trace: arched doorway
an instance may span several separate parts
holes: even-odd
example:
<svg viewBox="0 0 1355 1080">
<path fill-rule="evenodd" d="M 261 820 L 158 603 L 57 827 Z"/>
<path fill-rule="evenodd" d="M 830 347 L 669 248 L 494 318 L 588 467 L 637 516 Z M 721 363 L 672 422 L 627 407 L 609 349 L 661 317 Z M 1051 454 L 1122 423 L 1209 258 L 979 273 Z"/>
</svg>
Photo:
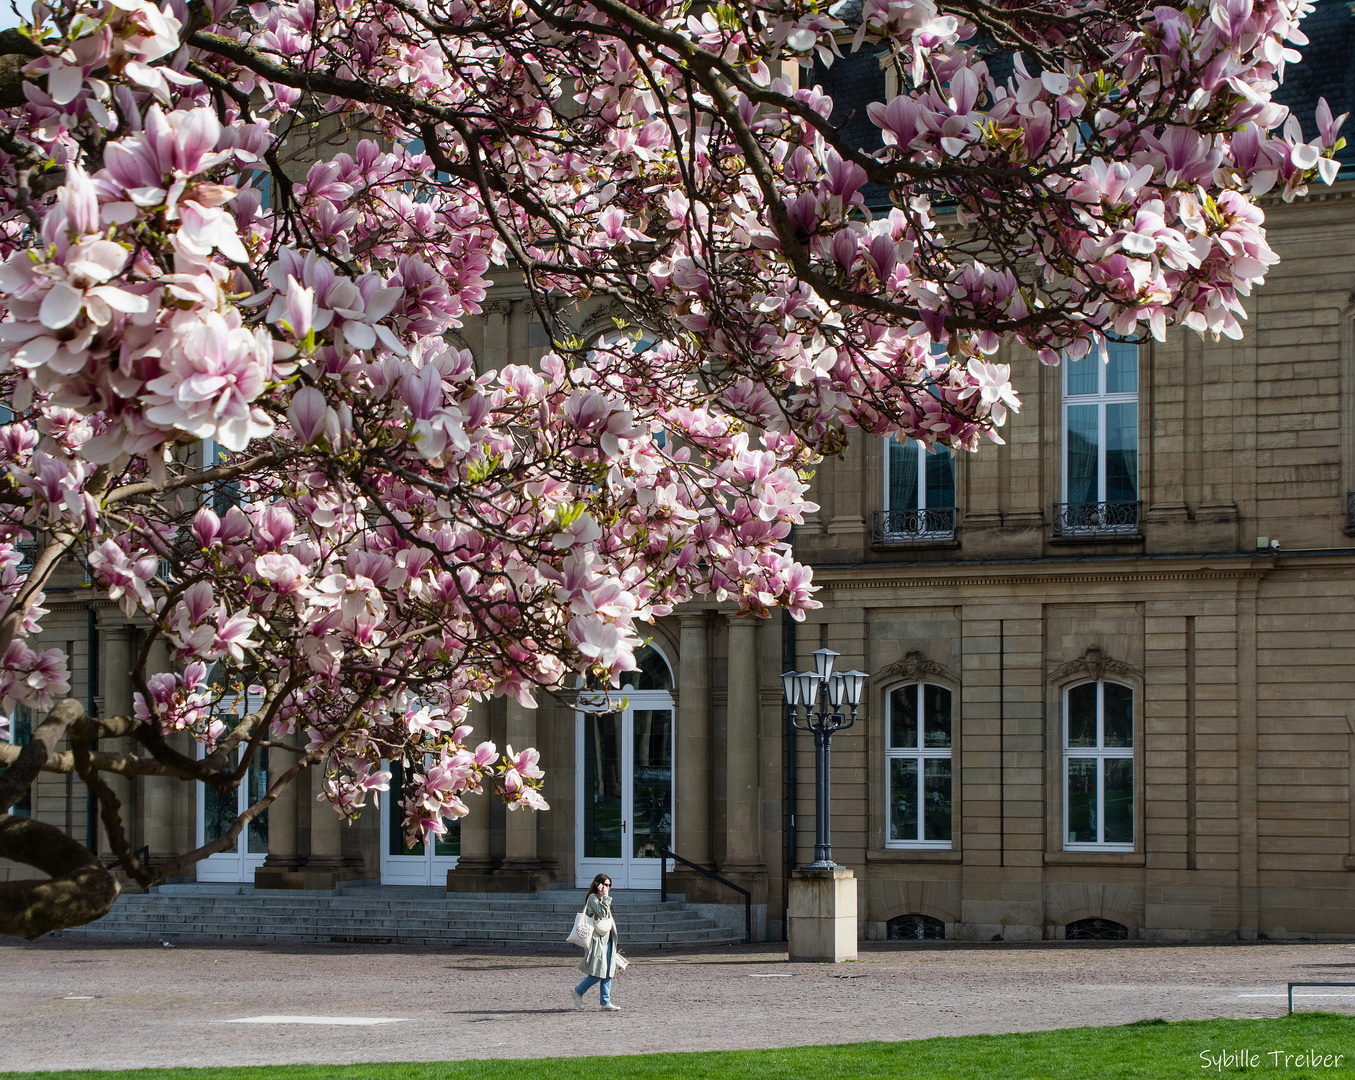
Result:
<svg viewBox="0 0 1355 1080">
<path fill-rule="evenodd" d="M 611 876 L 614 888 L 658 889 L 660 882 L 659 848 L 673 846 L 674 795 L 673 782 L 674 738 L 673 678 L 670 665 L 658 649 L 649 645 L 636 652 L 637 670 L 624 675 L 620 692 L 612 692 L 612 700 L 626 707 L 610 712 L 576 712 L 576 882 L 584 887 L 600 872 Z"/>
<path fill-rule="evenodd" d="M 223 795 L 201 782 L 197 782 L 197 808 L 196 841 L 198 847 L 220 837 L 231 827 L 242 812 L 267 793 L 269 782 L 268 749 L 262 747 L 257 749 L 251 761 L 247 776 L 234 793 Z M 233 846 L 199 861 L 196 868 L 197 880 L 203 882 L 253 882 L 255 870 L 264 864 L 268 851 L 268 814 L 266 810 L 242 829 Z M 220 708 L 221 718 L 228 726 L 262 706 L 260 696 L 246 691 L 244 701 L 224 702 Z M 217 664 L 210 679 L 214 685 L 237 673 Z M 198 757 L 204 756 L 204 747 L 198 743 Z"/>
<path fill-rule="evenodd" d="M 447 833 L 431 841 L 410 845 L 404 833 L 401 800 L 404 784 L 404 767 L 398 762 L 382 763 L 392 774 L 388 791 L 380 799 L 381 835 L 381 881 L 383 885 L 414 885 L 446 887 L 448 871 L 455 868 L 460 854 L 460 822 L 447 821 Z"/>
</svg>

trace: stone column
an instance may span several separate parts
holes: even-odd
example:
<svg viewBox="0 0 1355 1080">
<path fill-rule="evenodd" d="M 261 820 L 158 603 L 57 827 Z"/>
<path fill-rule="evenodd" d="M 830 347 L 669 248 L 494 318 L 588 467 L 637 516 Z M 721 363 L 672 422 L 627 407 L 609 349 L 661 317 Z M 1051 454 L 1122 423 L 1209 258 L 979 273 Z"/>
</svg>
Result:
<svg viewBox="0 0 1355 1080">
<path fill-rule="evenodd" d="M 134 627 L 127 624 L 104 627 L 104 674 L 103 715 L 107 717 L 130 717 L 133 712 L 131 673 L 133 661 Z M 132 784 L 127 779 L 111 773 L 104 773 L 103 778 L 120 803 L 120 816 L 127 840 L 135 849 L 137 830 L 136 802 Z M 134 745 L 132 739 L 114 739 L 101 742 L 101 749 L 123 753 L 132 752 Z M 100 819 L 100 832 L 103 836 L 100 853 L 112 853 Z"/>
<path fill-rule="evenodd" d="M 758 797 L 760 774 L 760 708 L 757 625 L 753 618 L 733 618 L 729 621 L 728 702 L 726 749 L 726 853 L 724 869 L 754 872 L 762 871 L 760 824 Z"/>
<path fill-rule="evenodd" d="M 491 892 L 497 889 L 493 873 L 500 862 L 491 856 L 490 841 L 490 795 L 465 797 L 470 813 L 460 821 L 460 853 L 456 868 L 448 872 L 447 889 L 451 892 Z M 485 702 L 473 702 L 468 721 L 473 730 L 472 744 L 488 736 L 489 720 L 489 705 Z"/>
<path fill-rule="evenodd" d="M 354 876 L 342 852 L 342 821 L 329 804 L 318 799 L 323 787 L 323 766 L 318 764 L 310 769 L 310 792 L 312 803 L 310 838 L 310 854 L 302 870 L 302 884 L 305 889 L 332 889 L 339 881 L 348 880 Z"/>
<path fill-rule="evenodd" d="M 680 660 L 678 673 L 676 731 L 676 819 L 675 840 L 677 853 L 703 866 L 711 866 L 710 843 L 712 794 L 711 783 L 711 738 L 709 612 L 699 611 L 680 614 Z"/>
<path fill-rule="evenodd" d="M 544 888 L 550 877 L 537 854 L 537 822 L 535 813 L 527 810 L 509 810 L 505 816 L 505 855 L 502 866 L 494 873 L 499 890 L 507 892 L 534 892 Z M 517 752 L 535 745 L 537 740 L 537 709 L 522 706 L 516 699 L 510 698 L 506 700 L 506 720 L 505 743 Z"/>
<path fill-rule="evenodd" d="M 508 363 L 509 341 L 508 333 L 512 307 L 511 300 L 488 300 L 482 306 L 483 313 L 484 341 L 483 354 L 481 358 L 481 370 L 501 368 Z"/>
<path fill-rule="evenodd" d="M 143 780 L 144 838 L 152 865 L 167 862 L 171 856 L 182 853 L 176 850 L 174 822 L 174 787 L 182 782 L 166 777 L 148 777 Z M 147 665 L 147 676 L 171 671 L 171 664 L 167 645 L 162 637 L 157 637 L 151 647 Z"/>
<path fill-rule="evenodd" d="M 254 881 L 256 888 L 279 889 L 299 889 L 303 887 L 302 862 L 298 852 L 298 789 L 308 787 L 307 773 L 303 773 L 283 790 L 268 810 L 268 852 L 264 865 L 256 869 Z M 269 784 L 296 763 L 296 755 L 274 749 L 270 755 Z M 295 742 L 295 735 L 287 740 L 290 745 Z"/>
</svg>

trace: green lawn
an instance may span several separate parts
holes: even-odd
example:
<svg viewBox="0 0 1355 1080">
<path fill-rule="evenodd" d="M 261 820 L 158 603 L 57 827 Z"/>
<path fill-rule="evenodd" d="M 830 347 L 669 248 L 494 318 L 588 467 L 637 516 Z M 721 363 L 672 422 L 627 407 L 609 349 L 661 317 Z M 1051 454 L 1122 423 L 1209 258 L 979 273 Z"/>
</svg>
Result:
<svg viewBox="0 0 1355 1080">
<path fill-rule="evenodd" d="M 800 1080 L 807 1077 L 828 1080 L 1055 1080 L 1169 1080 L 1242 1075 L 1289 1080 L 1311 1077 L 1355 1078 L 1355 1018 L 1319 1013 L 1303 1013 L 1280 1019 L 1165 1022 L 1148 1021 L 1122 1027 L 1073 1029 L 1041 1033 L 968 1037 L 771 1050 L 605 1057 L 331 1066 L 298 1066 L 112 1071 L 0 1073 L 4 1080 L 366 1080 L 639 1080 Z M 1217 1057 L 1224 1052 L 1237 1056 L 1244 1052 L 1255 1065 L 1218 1064 Z M 1317 1055 L 1316 1067 L 1299 1063 L 1304 1054 Z M 1215 1055 L 1211 1064 L 1201 1052 Z"/>
</svg>

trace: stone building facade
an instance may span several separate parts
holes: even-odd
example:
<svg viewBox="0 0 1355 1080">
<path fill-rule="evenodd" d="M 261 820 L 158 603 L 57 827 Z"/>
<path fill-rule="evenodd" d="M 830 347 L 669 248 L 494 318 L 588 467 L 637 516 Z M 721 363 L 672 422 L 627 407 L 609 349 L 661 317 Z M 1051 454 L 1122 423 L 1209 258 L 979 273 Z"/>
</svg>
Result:
<svg viewBox="0 0 1355 1080">
<path fill-rule="evenodd" d="M 1222 940 L 1355 934 L 1355 335 L 1355 184 L 1346 168 L 1338 185 L 1266 207 L 1270 240 L 1283 259 L 1248 303 L 1244 340 L 1215 343 L 1176 331 L 1165 342 L 1116 348 L 1111 363 L 1042 368 L 1031 356 L 1008 355 L 1024 405 L 1003 430 L 1007 443 L 957 458 L 863 437 L 817 472 L 818 513 L 795 533 L 797 557 L 814 565 L 823 606 L 804 621 L 739 619 L 718 605 L 694 605 L 659 623 L 624 713 L 597 719 L 549 698 L 534 712 L 500 700 L 475 717 L 478 733 L 541 750 L 552 811 L 532 817 L 481 804 L 437 850 L 405 850 L 386 805 L 346 829 L 305 790 L 281 799 L 232 852 L 201 863 L 198 879 L 326 889 L 347 878 L 503 893 L 581 884 L 605 870 L 620 888 L 656 888 L 662 846 L 751 890 L 761 937 L 782 937 L 788 870 L 813 858 L 813 745 L 786 725 L 778 676 L 826 646 L 872 677 L 859 721 L 832 744 L 833 856 L 858 875 L 861 936 L 1025 940 L 1114 935 L 1147 940 Z M 99 711 L 130 709 L 129 669 L 141 632 L 72 571 L 51 589 L 46 638 L 71 650 L 75 693 Z M 161 779 L 123 784 L 135 841 L 155 858 L 192 848 L 235 811 L 204 791 Z M 521 288 L 505 275 L 462 342 L 488 365 L 534 362 L 547 343 Z M 1355 101 L 1346 5 L 1322 1 L 1297 112 L 1310 117 L 1317 91 Z M 106 850 L 83 790 L 66 777 L 42 775 L 25 809 Z M 677 867 L 669 886 L 741 922 L 728 890 Z"/>
</svg>

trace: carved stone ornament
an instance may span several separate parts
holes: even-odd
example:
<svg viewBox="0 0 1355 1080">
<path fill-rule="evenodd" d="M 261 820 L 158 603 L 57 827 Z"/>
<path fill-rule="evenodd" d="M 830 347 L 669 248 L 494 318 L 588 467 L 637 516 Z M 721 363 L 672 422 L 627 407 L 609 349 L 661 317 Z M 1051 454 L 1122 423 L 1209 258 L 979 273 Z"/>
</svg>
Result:
<svg viewBox="0 0 1355 1080">
<path fill-rule="evenodd" d="M 960 681 L 959 676 L 950 669 L 926 657 L 919 650 L 911 650 L 900 660 L 888 665 L 875 674 L 873 681 L 877 684 L 899 680 L 906 682 L 922 682 L 939 679 L 957 686 Z"/>
<path fill-rule="evenodd" d="M 496 315 L 506 320 L 511 316 L 512 306 L 512 302 L 506 299 L 502 300 L 489 300 L 481 304 L 482 312 L 486 315 Z"/>
<path fill-rule="evenodd" d="M 1049 682 L 1058 684 L 1083 679 L 1098 681 L 1108 676 L 1114 678 L 1142 679 L 1142 673 L 1128 664 L 1109 657 L 1100 646 L 1093 645 L 1088 647 L 1081 656 L 1054 669 L 1049 678 Z"/>
</svg>

